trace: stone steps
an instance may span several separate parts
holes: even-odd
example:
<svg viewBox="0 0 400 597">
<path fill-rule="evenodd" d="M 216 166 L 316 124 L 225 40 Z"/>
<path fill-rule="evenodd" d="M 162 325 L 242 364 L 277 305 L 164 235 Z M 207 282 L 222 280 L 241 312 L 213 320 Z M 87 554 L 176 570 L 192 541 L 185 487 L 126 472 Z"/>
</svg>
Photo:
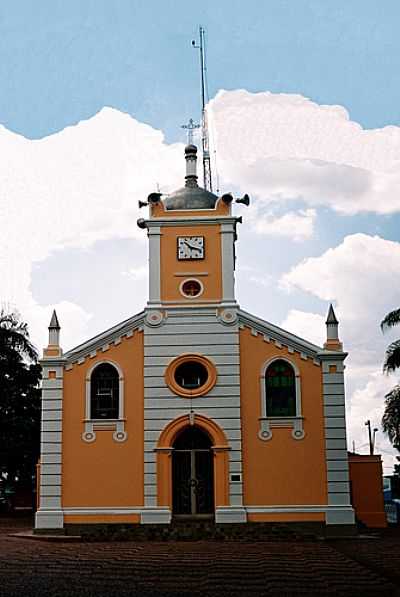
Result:
<svg viewBox="0 0 400 597">
<path fill-rule="evenodd" d="M 212 521 L 205 521 L 179 520 L 167 525 L 157 524 L 136 525 L 116 524 L 66 525 L 66 535 L 80 535 L 85 541 L 119 541 L 123 540 L 138 541 L 232 541 L 238 542 L 277 541 L 315 541 L 323 536 L 323 527 L 318 524 L 305 525 L 293 523 L 289 524 L 276 523 L 217 524 Z"/>
</svg>

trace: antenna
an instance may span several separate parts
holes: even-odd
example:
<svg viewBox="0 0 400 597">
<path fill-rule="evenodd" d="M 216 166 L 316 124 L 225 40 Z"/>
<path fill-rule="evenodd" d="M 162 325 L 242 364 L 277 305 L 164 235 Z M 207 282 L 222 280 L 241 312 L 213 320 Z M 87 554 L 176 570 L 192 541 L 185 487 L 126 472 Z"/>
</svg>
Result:
<svg viewBox="0 0 400 597">
<path fill-rule="evenodd" d="M 206 64 L 205 41 L 205 30 L 201 25 L 199 28 L 199 42 L 197 45 L 195 40 L 192 40 L 192 45 L 195 49 L 199 49 L 200 61 L 201 83 L 202 116 L 202 142 L 203 164 L 203 172 L 204 188 L 212 193 L 212 181 L 211 164 L 209 148 L 209 139 L 205 97 L 206 89 L 206 77 L 207 69 Z"/>
</svg>

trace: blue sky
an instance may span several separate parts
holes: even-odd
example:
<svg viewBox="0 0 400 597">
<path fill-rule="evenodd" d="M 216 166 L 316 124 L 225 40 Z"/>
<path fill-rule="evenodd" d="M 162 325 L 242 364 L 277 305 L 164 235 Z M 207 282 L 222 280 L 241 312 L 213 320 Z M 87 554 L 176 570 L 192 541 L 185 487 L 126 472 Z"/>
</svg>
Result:
<svg viewBox="0 0 400 597">
<path fill-rule="evenodd" d="M 250 91 L 269 90 L 275 92 L 300 93 L 320 103 L 345 105 L 352 118 L 368 129 L 395 123 L 399 120 L 400 92 L 397 73 L 400 69 L 399 2 L 386 0 L 384 4 L 369 0 L 326 2 L 310 0 L 227 1 L 192 3 L 183 1 L 91 0 L 44 0 L 2 1 L 0 9 L 0 77 L 2 84 L 0 103 L 0 121 L 10 129 L 31 138 L 39 138 L 89 117 L 106 105 L 128 112 L 140 120 L 162 129 L 170 140 L 182 139 L 179 124 L 198 112 L 198 76 L 195 52 L 189 45 L 200 23 L 206 27 L 208 35 L 209 90 L 212 97 L 219 88 L 230 89 L 245 88 Z"/>
<path fill-rule="evenodd" d="M 364 417 L 379 425 L 384 395 L 396 380 L 382 377 L 381 366 L 387 338 L 382 338 L 378 325 L 385 312 L 400 305 L 400 294 L 394 281 L 400 268 L 399 228 L 400 224 L 400 65 L 400 2 L 297 0 L 190 2 L 118 0 L 43 0 L 39 2 L 15 0 L 0 4 L 0 211 L 3 233 L 0 243 L 1 303 L 14 304 L 28 321 L 34 341 L 40 346 L 46 341 L 46 325 L 52 308 L 57 307 L 66 349 L 142 309 L 147 299 L 146 240 L 136 226 L 137 203 L 159 184 L 165 193 L 181 185 L 183 174 L 183 123 L 200 117 L 198 53 L 190 45 L 201 23 L 207 31 L 209 113 L 223 191 L 250 192 L 253 204 L 236 212 L 244 217 L 239 231 L 237 293 L 242 307 L 315 342 L 323 342 L 325 312 L 331 300 L 336 306 L 345 347 L 349 350 L 348 383 L 349 438 L 362 450 L 365 443 Z M 391 450 L 380 433 L 381 450 Z"/>
</svg>

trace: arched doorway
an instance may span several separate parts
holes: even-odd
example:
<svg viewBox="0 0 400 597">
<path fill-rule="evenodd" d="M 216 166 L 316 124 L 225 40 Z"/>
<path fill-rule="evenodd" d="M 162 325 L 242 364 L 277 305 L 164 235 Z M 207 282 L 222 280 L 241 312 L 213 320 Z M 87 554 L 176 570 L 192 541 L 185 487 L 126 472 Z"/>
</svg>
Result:
<svg viewBox="0 0 400 597">
<path fill-rule="evenodd" d="M 173 444 L 172 459 L 172 478 L 173 514 L 177 516 L 207 516 L 212 515 L 214 511 L 213 462 L 212 441 L 206 432 L 196 426 L 189 426 L 179 433 Z"/>
</svg>

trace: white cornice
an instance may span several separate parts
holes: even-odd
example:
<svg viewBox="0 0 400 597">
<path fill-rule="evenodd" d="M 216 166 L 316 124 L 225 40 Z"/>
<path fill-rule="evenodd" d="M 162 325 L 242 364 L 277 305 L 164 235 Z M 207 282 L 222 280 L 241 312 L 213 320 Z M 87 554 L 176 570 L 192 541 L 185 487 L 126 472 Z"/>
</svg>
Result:
<svg viewBox="0 0 400 597">
<path fill-rule="evenodd" d="M 137 329 L 144 324 L 144 313 L 143 311 L 130 318 L 112 327 L 82 344 L 70 350 L 64 354 L 64 358 L 68 365 L 83 360 L 89 356 L 94 356 L 95 351 L 101 349 L 106 346 L 114 343 L 118 344 L 122 336 L 130 337 L 135 329 Z"/>
<path fill-rule="evenodd" d="M 143 224 L 146 228 L 150 228 L 164 226 L 166 227 L 171 226 L 183 226 L 203 224 L 213 225 L 228 224 L 234 225 L 238 222 L 242 221 L 242 217 L 230 216 L 188 216 L 182 217 L 154 218 L 143 220 Z"/>
<path fill-rule="evenodd" d="M 323 349 L 320 347 L 309 342 L 270 323 L 240 309 L 238 312 L 239 323 L 254 330 L 255 334 L 260 333 L 270 340 L 274 341 L 276 344 L 290 348 L 298 352 L 302 355 L 316 359 Z"/>
</svg>

